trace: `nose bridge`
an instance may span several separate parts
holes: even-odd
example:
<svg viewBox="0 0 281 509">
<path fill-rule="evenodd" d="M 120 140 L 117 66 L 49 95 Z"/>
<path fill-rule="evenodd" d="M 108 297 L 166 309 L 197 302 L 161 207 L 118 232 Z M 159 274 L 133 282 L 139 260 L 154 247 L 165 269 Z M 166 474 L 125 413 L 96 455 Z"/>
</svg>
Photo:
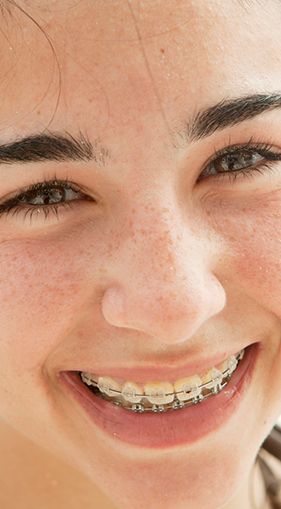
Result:
<svg viewBox="0 0 281 509">
<path fill-rule="evenodd" d="M 177 287 L 180 282 L 184 283 L 186 276 L 185 266 L 187 262 L 187 258 L 192 258 L 196 251 L 199 255 L 199 242 L 195 237 L 192 231 L 191 222 L 186 220 L 184 224 L 180 213 L 172 206 L 164 206 L 146 205 L 143 209 L 141 217 L 134 215 L 131 220 L 131 233 L 129 242 L 131 242 L 131 248 L 134 255 L 128 261 L 137 266 L 138 273 L 149 277 L 151 285 L 161 283 L 162 287 L 169 286 L 173 286 Z"/>
<path fill-rule="evenodd" d="M 205 301 L 204 292 L 204 277 L 205 279 L 202 243 L 199 237 L 199 231 L 197 236 L 193 230 L 191 218 L 184 221 L 181 215 L 171 207 L 164 207 L 160 208 L 150 207 L 150 211 L 146 211 L 146 219 L 139 224 L 138 220 L 135 225 L 135 244 L 134 255 L 128 262 L 128 267 L 131 267 L 135 288 L 139 295 L 147 295 L 147 299 L 143 301 L 143 305 L 148 306 L 158 319 L 178 322 L 188 315 L 190 320 L 195 319 L 199 309 Z"/>
</svg>

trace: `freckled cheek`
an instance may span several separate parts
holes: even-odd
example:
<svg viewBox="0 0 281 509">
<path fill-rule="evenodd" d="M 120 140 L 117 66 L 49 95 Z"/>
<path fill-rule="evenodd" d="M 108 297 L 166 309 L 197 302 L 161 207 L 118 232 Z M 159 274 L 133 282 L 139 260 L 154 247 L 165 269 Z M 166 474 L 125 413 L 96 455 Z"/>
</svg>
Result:
<svg viewBox="0 0 281 509">
<path fill-rule="evenodd" d="M 81 269 L 79 275 L 78 262 L 74 255 L 67 259 L 67 249 L 62 250 L 62 246 L 56 248 L 43 245 L 38 242 L 28 246 L 21 242 L 14 241 L 8 246 L 0 245 L 0 321 L 1 325 L 0 338 L 0 358 L 1 372 L 6 371 L 11 375 L 11 368 L 19 374 L 42 366 L 49 354 L 53 352 L 59 342 L 65 339 L 73 322 L 77 316 L 75 312 L 79 307 L 79 297 L 81 301 Z"/>
<path fill-rule="evenodd" d="M 251 297 L 263 308 L 274 314 L 281 319 L 281 296 L 280 292 L 281 284 L 281 196 L 280 201 L 271 205 L 264 206 L 261 201 L 258 206 L 247 209 L 245 208 L 243 212 L 234 216 L 225 215 L 225 219 L 221 223 L 223 235 L 227 242 L 230 249 L 230 253 L 233 255 L 231 263 L 234 270 L 232 278 L 235 278 L 235 284 L 241 291 Z"/>
</svg>

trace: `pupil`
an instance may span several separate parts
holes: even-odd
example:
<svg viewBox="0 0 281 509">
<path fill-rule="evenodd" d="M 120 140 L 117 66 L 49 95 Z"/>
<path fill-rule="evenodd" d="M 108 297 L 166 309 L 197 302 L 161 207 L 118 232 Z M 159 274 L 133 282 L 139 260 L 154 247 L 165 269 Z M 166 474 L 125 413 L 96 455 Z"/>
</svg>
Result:
<svg viewBox="0 0 281 509">
<path fill-rule="evenodd" d="M 223 169 L 223 171 L 234 170 L 238 170 L 244 167 L 247 167 L 251 165 L 253 155 L 252 154 L 248 154 L 244 153 L 246 154 L 240 154 L 238 155 L 234 154 L 230 154 L 226 156 L 222 159 L 221 165 Z"/>
<path fill-rule="evenodd" d="M 64 196 L 64 192 L 60 190 L 56 189 L 54 190 L 46 193 L 48 197 L 48 195 L 50 194 L 54 196 L 54 197 L 53 201 L 51 198 L 50 203 L 56 203 L 61 201 Z M 47 204 L 48 198 L 49 197 L 45 198 L 44 200 L 44 204 Z"/>
<path fill-rule="evenodd" d="M 29 194 L 30 198 L 23 196 L 23 198 L 19 198 L 19 202 L 20 201 L 24 203 L 29 202 L 27 203 L 33 202 L 33 205 L 47 205 L 51 203 L 56 203 L 61 202 L 64 197 L 64 190 L 60 189 L 57 189 L 53 188 L 53 189 L 42 191 L 33 191 L 32 194 Z"/>
</svg>

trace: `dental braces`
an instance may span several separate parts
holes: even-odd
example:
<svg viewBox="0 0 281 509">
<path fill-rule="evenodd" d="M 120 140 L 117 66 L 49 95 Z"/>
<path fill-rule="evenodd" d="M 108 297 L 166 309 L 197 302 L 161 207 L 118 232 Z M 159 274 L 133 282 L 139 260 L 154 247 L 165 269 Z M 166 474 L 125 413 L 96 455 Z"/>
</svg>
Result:
<svg viewBox="0 0 281 509">
<path fill-rule="evenodd" d="M 213 388 L 210 393 L 204 396 L 201 394 L 198 395 L 191 400 L 188 400 L 184 402 L 177 399 L 177 398 L 170 404 L 161 405 L 159 404 L 154 404 L 150 407 L 146 407 L 140 403 L 136 403 L 131 406 L 124 406 L 121 402 L 113 401 L 114 404 L 120 406 L 125 409 L 131 411 L 138 413 L 149 412 L 154 412 L 156 413 L 165 412 L 169 410 L 176 410 L 196 404 L 200 403 L 209 397 L 220 392 L 227 384 L 227 382 L 223 383 L 225 384 L 220 384 Z"/>
<path fill-rule="evenodd" d="M 111 392 L 115 392 L 117 396 L 110 396 L 103 392 L 99 391 L 99 395 L 104 399 L 127 410 L 139 413 L 148 412 L 164 412 L 168 410 L 175 410 L 200 403 L 211 396 L 219 393 L 227 385 L 227 381 L 230 379 L 233 372 L 244 355 L 244 349 L 235 357 L 237 362 L 234 369 L 229 368 L 221 373 L 220 376 L 214 378 L 210 381 L 190 389 L 190 392 L 194 392 L 200 390 L 200 393 L 193 396 L 185 401 L 181 401 L 177 398 L 177 394 L 183 393 L 183 391 L 168 393 L 165 395 L 174 395 L 175 399 L 171 403 L 163 404 L 151 404 L 151 406 L 146 406 L 141 403 L 133 403 L 126 401 L 115 400 L 112 398 L 122 397 L 122 392 L 114 389 L 110 389 Z M 91 379 L 91 386 L 99 390 L 98 382 Z M 82 373 L 81 376 L 83 382 L 89 385 L 89 381 Z M 143 399 L 148 396 L 144 394 L 134 394 L 134 396 L 139 396 Z M 202 392 L 204 389 L 210 391 L 203 396 Z M 209 388 L 211 383 L 214 383 L 213 387 Z M 226 379 L 225 383 L 221 382 Z"/>
</svg>

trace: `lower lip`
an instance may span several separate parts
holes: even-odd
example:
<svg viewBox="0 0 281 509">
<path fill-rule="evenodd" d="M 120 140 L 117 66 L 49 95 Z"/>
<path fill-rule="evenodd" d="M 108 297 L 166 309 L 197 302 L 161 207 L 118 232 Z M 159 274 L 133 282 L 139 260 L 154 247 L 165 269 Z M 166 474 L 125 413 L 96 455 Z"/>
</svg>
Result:
<svg viewBox="0 0 281 509">
<path fill-rule="evenodd" d="M 123 409 L 95 395 L 85 386 L 77 372 L 61 372 L 59 378 L 64 386 L 71 392 L 77 402 L 81 405 L 92 422 L 104 432 L 111 437 L 136 446 L 156 449 L 193 443 L 208 434 L 219 428 L 230 419 L 247 393 L 260 350 L 259 344 L 255 343 L 247 348 L 243 357 L 228 383 L 219 394 L 210 397 L 200 403 L 181 409 L 168 411 L 161 413 L 145 412 L 141 414 Z"/>
</svg>

